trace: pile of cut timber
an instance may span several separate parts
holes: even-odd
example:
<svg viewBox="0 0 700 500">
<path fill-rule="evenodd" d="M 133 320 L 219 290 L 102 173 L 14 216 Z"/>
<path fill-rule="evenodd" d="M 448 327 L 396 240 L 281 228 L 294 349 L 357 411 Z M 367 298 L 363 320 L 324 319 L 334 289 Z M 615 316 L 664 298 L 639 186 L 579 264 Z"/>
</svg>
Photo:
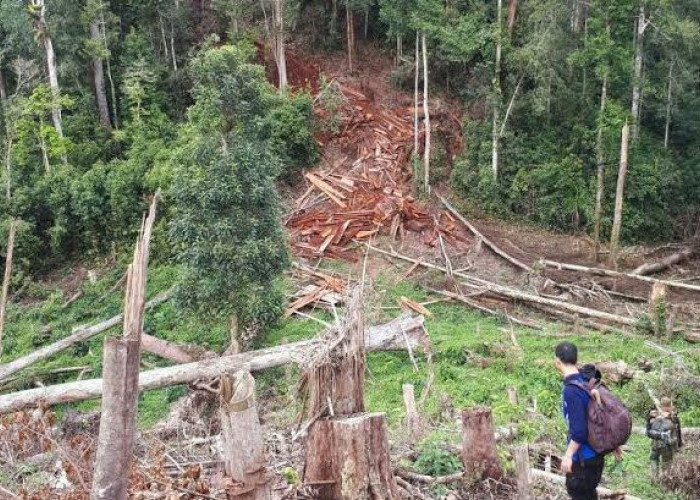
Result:
<svg viewBox="0 0 700 500">
<path fill-rule="evenodd" d="M 296 201 L 293 213 L 286 222 L 294 252 L 299 256 L 339 258 L 354 261 L 357 257 L 347 248 L 355 241 L 366 241 L 382 231 L 394 238 L 403 238 L 407 230 L 422 233 L 424 243 L 436 246 L 439 233 L 450 243 L 461 238 L 454 233 L 455 221 L 451 214 L 444 212 L 436 218 L 411 196 L 411 172 L 410 159 L 413 133 L 412 124 L 408 119 L 382 106 L 374 104 L 360 92 L 345 85 L 335 82 L 336 89 L 345 99 L 340 111 L 344 118 L 340 135 L 332 140 L 349 155 L 358 159 L 351 161 L 345 157 L 335 161 L 329 169 L 304 174 L 309 187 Z"/>
</svg>

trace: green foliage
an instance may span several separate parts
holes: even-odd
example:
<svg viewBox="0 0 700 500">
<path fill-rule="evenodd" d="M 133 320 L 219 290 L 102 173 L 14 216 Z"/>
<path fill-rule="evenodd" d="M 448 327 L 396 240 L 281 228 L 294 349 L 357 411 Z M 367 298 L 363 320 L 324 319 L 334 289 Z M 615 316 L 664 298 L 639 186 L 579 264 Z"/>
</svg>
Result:
<svg viewBox="0 0 700 500">
<path fill-rule="evenodd" d="M 432 442 L 428 442 L 421 445 L 418 450 L 419 454 L 413 465 L 420 473 L 433 476 L 440 476 L 452 474 L 462 469 L 462 463 L 458 456 L 438 443 Z"/>
<path fill-rule="evenodd" d="M 305 93 L 301 93 L 293 96 L 282 96 L 280 102 L 265 117 L 262 125 L 261 134 L 267 141 L 272 151 L 281 161 L 284 166 L 282 177 L 286 182 L 293 184 L 301 179 L 300 173 L 303 168 L 310 167 L 318 161 L 319 154 L 317 145 L 312 133 L 313 113 L 311 96 Z"/>
</svg>

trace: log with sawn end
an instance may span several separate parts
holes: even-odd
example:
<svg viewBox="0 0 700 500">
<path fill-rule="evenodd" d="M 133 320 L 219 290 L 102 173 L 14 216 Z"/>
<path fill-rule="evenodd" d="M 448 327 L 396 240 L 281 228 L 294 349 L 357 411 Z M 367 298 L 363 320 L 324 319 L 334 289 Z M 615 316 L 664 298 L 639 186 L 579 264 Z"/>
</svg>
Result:
<svg viewBox="0 0 700 500">
<path fill-rule="evenodd" d="M 235 371 L 248 363 L 253 372 L 300 361 L 309 352 L 322 344 L 322 336 L 312 339 L 258 350 L 141 372 L 139 378 L 139 391 L 151 390 L 174 385 L 188 384 L 198 379 L 209 379 L 219 377 L 222 373 Z M 50 406 L 58 404 L 101 398 L 103 389 L 103 379 L 91 379 L 0 395 L 0 414 L 12 412 L 41 405 Z M 369 327 L 366 346 L 369 351 L 407 350 L 407 340 L 412 349 L 427 347 L 428 338 L 423 328 L 423 316 L 402 315 L 387 324 Z"/>
</svg>

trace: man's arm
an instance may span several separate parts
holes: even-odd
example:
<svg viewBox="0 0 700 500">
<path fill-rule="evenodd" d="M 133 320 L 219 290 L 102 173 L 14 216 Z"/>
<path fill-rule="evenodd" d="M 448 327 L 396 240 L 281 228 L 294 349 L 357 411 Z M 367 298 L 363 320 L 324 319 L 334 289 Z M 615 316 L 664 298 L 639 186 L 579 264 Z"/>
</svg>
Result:
<svg viewBox="0 0 700 500">
<path fill-rule="evenodd" d="M 587 409 L 584 401 L 575 387 L 567 386 L 564 391 L 563 396 L 567 411 L 570 440 L 564 457 L 561 466 L 561 470 L 566 474 L 571 473 L 573 465 L 573 457 L 579 449 L 582 443 L 587 442 L 588 435 L 587 422 Z"/>
</svg>

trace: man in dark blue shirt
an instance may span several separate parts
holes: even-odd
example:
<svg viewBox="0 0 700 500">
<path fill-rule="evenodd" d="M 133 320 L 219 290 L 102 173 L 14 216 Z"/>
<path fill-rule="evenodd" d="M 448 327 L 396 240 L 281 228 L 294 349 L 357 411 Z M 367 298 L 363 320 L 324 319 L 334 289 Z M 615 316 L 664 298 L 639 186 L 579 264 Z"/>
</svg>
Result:
<svg viewBox="0 0 700 500">
<path fill-rule="evenodd" d="M 564 342 L 557 345 L 555 351 L 555 365 L 564 378 L 564 385 L 562 393 L 562 411 L 568 427 L 567 448 L 561 463 L 561 471 L 566 474 L 566 488 L 572 500 L 594 500 L 598 498 L 596 489 L 601 480 L 604 464 L 604 457 L 596 453 L 588 443 L 588 406 L 590 399 L 589 394 L 582 388 L 572 384 L 572 382 L 587 382 L 586 378 L 579 372 L 577 365 L 577 349 L 575 345 L 569 342 Z"/>
</svg>

